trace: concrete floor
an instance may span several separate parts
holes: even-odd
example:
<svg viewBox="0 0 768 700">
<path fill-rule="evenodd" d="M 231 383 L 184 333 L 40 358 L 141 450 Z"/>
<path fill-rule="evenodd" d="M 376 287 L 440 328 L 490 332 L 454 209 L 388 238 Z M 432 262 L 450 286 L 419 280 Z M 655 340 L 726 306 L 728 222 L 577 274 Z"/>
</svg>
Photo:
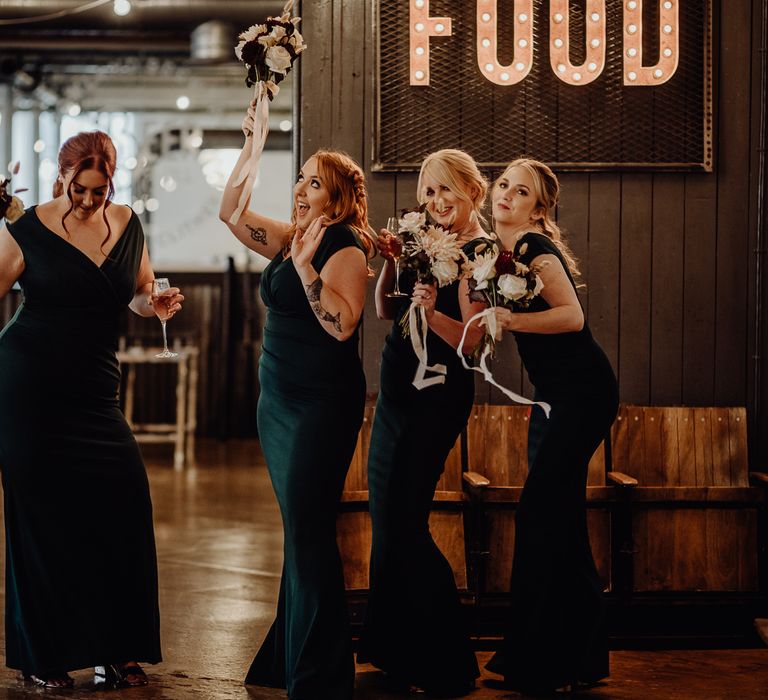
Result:
<svg viewBox="0 0 768 700">
<path fill-rule="evenodd" d="M 279 582 L 282 540 L 280 519 L 263 462 L 255 444 L 231 442 L 225 445 L 205 442 L 199 446 L 199 467 L 180 473 L 172 471 L 167 453 L 156 449 L 147 456 L 154 503 L 160 574 L 160 597 L 164 662 L 146 669 L 151 678 L 149 687 L 119 691 L 132 700 L 173 700 L 200 699 L 213 700 L 286 698 L 281 690 L 245 688 L 241 681 L 263 635 L 272 621 Z M 581 698 L 624 700 L 768 700 L 768 649 L 748 650 L 694 651 L 612 652 L 612 675 L 609 681 L 597 689 L 577 694 Z M 16 679 L 14 670 L 0 669 L 0 698 L 116 698 L 116 691 L 96 691 L 90 672 L 73 673 L 78 687 L 72 692 L 39 689 Z M 418 694 L 392 694 L 385 691 L 382 675 L 370 666 L 360 665 L 357 679 L 359 700 L 419 698 Z M 521 696 L 498 688 L 490 674 L 482 678 L 470 699 L 517 698 Z M 490 655 L 482 652 L 481 663 Z"/>
</svg>

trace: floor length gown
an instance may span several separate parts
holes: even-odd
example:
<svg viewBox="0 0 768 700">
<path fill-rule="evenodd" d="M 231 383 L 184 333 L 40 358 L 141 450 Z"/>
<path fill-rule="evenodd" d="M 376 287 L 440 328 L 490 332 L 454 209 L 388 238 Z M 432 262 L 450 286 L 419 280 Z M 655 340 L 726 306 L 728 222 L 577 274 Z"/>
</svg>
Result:
<svg viewBox="0 0 768 700">
<path fill-rule="evenodd" d="M 589 459 L 609 430 L 619 406 L 616 380 L 610 363 L 585 324 L 581 331 L 557 334 L 514 333 L 521 357 L 538 398 L 551 404 L 550 420 L 538 421 L 537 449 L 530 451 L 532 461 L 517 510 L 511 591 L 511 608 L 502 649 L 488 662 L 487 669 L 503 675 L 510 686 L 521 690 L 548 691 L 576 681 L 595 682 L 609 674 L 603 593 L 589 544 L 586 516 L 586 483 Z M 516 243 L 516 252 L 526 243 L 528 247 L 519 259 L 528 265 L 538 254 L 556 255 L 567 272 L 567 264 L 550 237 L 537 233 L 527 233 Z M 542 297 L 536 297 L 527 312 L 541 311 L 550 308 Z"/>
<path fill-rule="evenodd" d="M 2 473 L 6 535 L 6 585 L 5 618 L 7 665 L 43 677 L 51 673 L 131 660 L 153 663 L 161 661 L 155 544 L 149 486 L 139 449 L 118 405 L 120 375 L 116 356 L 119 317 L 133 297 L 145 238 L 135 213 L 101 266 L 42 224 L 34 207 L 8 229 L 23 252 L 25 267 L 20 279 L 25 301 L 0 334 L 0 466 Z"/>
<path fill-rule="evenodd" d="M 284 531 L 284 563 L 276 618 L 246 677 L 247 684 L 287 688 L 290 700 L 344 700 L 352 696 L 355 672 L 341 561 L 336 541 L 336 517 L 344 482 L 354 451 L 364 412 L 365 381 L 359 356 L 357 330 L 347 341 L 336 340 L 324 330 L 311 308 L 292 261 L 279 253 L 262 274 L 261 295 L 268 309 L 259 371 L 260 393 L 257 414 L 259 438 L 282 515 Z M 311 263 L 318 274 L 334 253 L 348 246 L 362 247 L 351 228 L 335 224 L 327 229 Z"/>
<path fill-rule="evenodd" d="M 428 523 L 434 493 L 448 455 L 469 418 L 474 397 L 473 373 L 463 368 L 454 348 L 430 330 L 427 334 L 428 362 L 447 365 L 446 382 L 418 390 L 412 385 L 418 362 L 409 338 L 403 337 L 399 322 L 411 302 L 408 298 L 401 303 L 382 354 L 380 388 L 369 448 L 368 469 L 369 503 L 372 522 L 372 544 L 370 570 L 370 592 L 357 660 L 369 662 L 402 681 L 433 690 L 463 690 L 470 686 L 479 673 L 475 655 L 471 648 L 467 624 L 451 566 L 433 540 Z M 455 319 L 461 319 L 458 295 L 459 282 L 439 288 L 435 309 Z M 412 290 L 413 282 L 406 279 L 400 283 L 405 292 Z"/>
</svg>

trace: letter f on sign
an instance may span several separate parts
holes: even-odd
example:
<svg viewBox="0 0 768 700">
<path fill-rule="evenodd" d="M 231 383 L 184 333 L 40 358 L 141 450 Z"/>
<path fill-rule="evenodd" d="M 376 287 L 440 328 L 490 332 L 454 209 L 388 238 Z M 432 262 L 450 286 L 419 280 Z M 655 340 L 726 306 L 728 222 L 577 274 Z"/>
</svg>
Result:
<svg viewBox="0 0 768 700">
<path fill-rule="evenodd" d="M 429 0 L 410 0 L 410 16 L 409 21 L 410 43 L 410 85 L 428 86 L 430 82 L 429 63 L 429 42 L 431 36 L 450 36 L 452 32 L 451 17 L 429 17 Z"/>
</svg>

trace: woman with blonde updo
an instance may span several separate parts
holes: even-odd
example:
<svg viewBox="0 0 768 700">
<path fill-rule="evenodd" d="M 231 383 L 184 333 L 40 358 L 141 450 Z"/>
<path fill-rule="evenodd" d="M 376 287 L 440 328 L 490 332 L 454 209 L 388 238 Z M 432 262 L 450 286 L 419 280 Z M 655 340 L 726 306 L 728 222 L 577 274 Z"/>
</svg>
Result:
<svg viewBox="0 0 768 700">
<path fill-rule="evenodd" d="M 246 684 L 287 688 L 289 699 L 344 700 L 353 696 L 354 665 L 341 562 L 336 542 L 336 513 L 362 421 L 365 396 L 365 381 L 358 352 L 358 333 L 369 274 L 367 260 L 376 250 L 368 228 L 366 187 L 362 170 L 347 154 L 319 150 L 303 164 L 294 187 L 291 222 L 276 221 L 246 209 L 236 224 L 229 223 L 244 185 L 233 184 L 250 153 L 254 114 L 251 106 L 244 122 L 245 147 L 222 196 L 220 217 L 248 248 L 272 259 L 261 277 L 261 296 L 268 309 L 259 368 L 260 392 L 257 414 L 260 441 L 281 511 L 284 529 L 284 565 L 276 618 L 247 675 Z"/>
<path fill-rule="evenodd" d="M 549 167 L 539 161 L 523 158 L 513 161 L 494 184 L 491 197 L 496 231 L 503 249 L 514 251 L 525 265 L 542 266 L 539 274 L 545 286 L 528 308 L 517 312 L 497 307 L 495 313 L 499 327 L 514 334 L 520 355 L 539 399 L 552 405 L 549 419 L 536 418 L 540 430 L 516 516 L 515 543 L 511 588 L 512 605 L 503 648 L 487 665 L 488 670 L 504 675 L 508 686 L 523 692 L 544 693 L 592 684 L 609 674 L 602 588 L 591 553 L 586 522 L 586 480 L 589 460 L 615 419 L 618 402 L 617 382 L 608 359 L 589 331 L 576 291 L 577 264 L 550 215 L 559 198 L 559 182 Z"/>
<path fill-rule="evenodd" d="M 145 686 L 148 678 L 136 662 L 155 663 L 161 661 L 155 545 L 149 485 L 139 449 L 119 406 L 120 371 L 116 357 L 120 319 L 126 307 L 143 316 L 154 316 L 151 298 L 153 274 L 140 221 L 129 207 L 112 203 L 116 153 L 110 137 L 101 131 L 79 133 L 66 141 L 60 149 L 54 199 L 29 208 L 19 220 L 0 228 L 0 298 L 17 279 L 25 296 L 19 311 L 0 333 L 0 463 L 3 479 L 7 543 L 6 644 L 7 665 L 21 670 L 25 679 L 47 688 L 70 688 L 74 681 L 67 671 L 95 666 L 95 682 L 118 686 Z M 170 312 L 179 311 L 183 297 L 173 287 Z"/>
<path fill-rule="evenodd" d="M 433 497 L 447 457 L 469 417 L 474 396 L 473 374 L 464 370 L 456 353 L 465 322 L 483 308 L 481 304 L 470 302 L 466 279 L 438 288 L 433 284 L 419 284 L 406 273 L 399 285 L 412 296 L 403 301 L 386 297 L 394 284 L 393 241 L 383 230 L 378 245 L 385 262 L 376 287 L 376 305 L 379 318 L 395 319 L 382 354 L 380 389 L 370 444 L 368 467 L 369 500 L 373 531 L 370 571 L 370 594 L 358 659 L 369 661 L 403 684 L 418 686 L 433 694 L 461 695 L 471 691 L 479 674 L 451 567 L 431 537 L 428 520 Z M 445 149 L 429 154 L 422 163 L 417 188 L 418 199 L 437 223 L 457 234 L 459 241 L 466 245 L 484 235 L 481 211 L 489 186 L 472 158 L 461 150 Z M 426 338 L 429 362 L 447 365 L 446 382 L 418 390 L 412 384 L 418 363 L 409 338 L 404 338 L 399 321 L 412 301 L 425 309 L 429 329 Z M 480 328 L 471 328 L 462 352 L 470 354 L 482 336 Z"/>
</svg>

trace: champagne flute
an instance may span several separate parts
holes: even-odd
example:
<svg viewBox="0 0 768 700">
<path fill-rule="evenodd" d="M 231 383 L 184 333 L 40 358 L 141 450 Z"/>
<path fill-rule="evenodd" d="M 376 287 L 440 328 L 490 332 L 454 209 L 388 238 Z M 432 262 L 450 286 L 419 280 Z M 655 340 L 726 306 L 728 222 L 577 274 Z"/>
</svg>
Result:
<svg viewBox="0 0 768 700">
<path fill-rule="evenodd" d="M 399 288 L 399 261 L 403 254 L 403 240 L 399 233 L 399 221 L 397 217 L 389 217 L 387 221 L 387 229 L 396 239 L 400 247 L 400 251 L 398 255 L 394 256 L 395 270 L 395 278 L 393 290 L 385 295 L 387 298 L 399 298 L 408 297 L 409 295 L 401 292 Z"/>
<path fill-rule="evenodd" d="M 175 357 L 179 354 L 168 350 L 166 330 L 166 322 L 171 317 L 170 309 L 170 305 L 172 298 L 168 290 L 170 289 L 170 283 L 168 278 L 157 278 L 153 280 L 152 293 L 152 304 L 155 312 L 161 323 L 163 335 L 164 350 L 154 356 L 158 358 L 171 358 Z"/>
</svg>

